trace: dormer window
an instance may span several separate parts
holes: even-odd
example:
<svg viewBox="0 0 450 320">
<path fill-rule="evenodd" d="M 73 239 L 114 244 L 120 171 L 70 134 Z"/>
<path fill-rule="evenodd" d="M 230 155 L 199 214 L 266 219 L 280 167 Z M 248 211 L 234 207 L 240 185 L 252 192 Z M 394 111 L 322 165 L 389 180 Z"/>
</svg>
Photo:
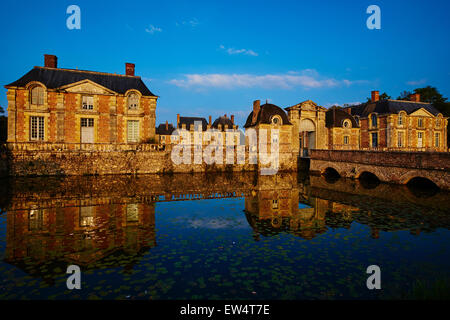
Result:
<svg viewBox="0 0 450 320">
<path fill-rule="evenodd" d="M 440 122 L 441 124 L 440 118 L 437 118 L 436 121 L 436 127 L 439 128 L 440 126 Z"/>
<path fill-rule="evenodd" d="M 403 124 L 404 117 L 402 113 L 400 113 L 398 117 L 398 125 L 400 126 L 404 125 Z"/>
<path fill-rule="evenodd" d="M 93 110 L 94 101 L 93 96 L 83 96 L 82 99 L 82 109 L 85 110 Z"/>
<path fill-rule="evenodd" d="M 345 128 L 350 128 L 351 126 L 351 124 L 349 120 L 347 118 L 345 121 L 344 119 L 343 126 Z"/>
<path fill-rule="evenodd" d="M 137 110 L 139 107 L 139 98 L 138 94 L 134 93 L 129 93 L 127 101 L 129 111 L 130 110 Z"/>
<path fill-rule="evenodd" d="M 371 117 L 371 126 L 375 128 L 377 127 L 377 118 L 376 114 L 372 114 Z"/>
<path fill-rule="evenodd" d="M 281 125 L 282 122 L 280 117 L 278 116 L 273 116 L 271 119 L 271 123 L 275 125 Z"/>
<path fill-rule="evenodd" d="M 44 89 L 40 86 L 36 86 L 31 89 L 31 104 L 34 105 L 43 105 L 44 103 Z"/>
</svg>

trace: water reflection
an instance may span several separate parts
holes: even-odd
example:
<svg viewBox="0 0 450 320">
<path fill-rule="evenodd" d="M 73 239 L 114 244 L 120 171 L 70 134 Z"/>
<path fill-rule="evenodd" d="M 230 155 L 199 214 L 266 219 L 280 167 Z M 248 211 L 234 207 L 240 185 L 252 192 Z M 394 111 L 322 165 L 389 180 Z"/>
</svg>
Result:
<svg viewBox="0 0 450 320">
<path fill-rule="evenodd" d="M 388 232 L 407 230 L 414 235 L 434 231 L 440 228 L 450 229 L 449 196 L 447 192 L 417 193 L 411 188 L 378 183 L 374 184 L 315 176 L 299 179 L 297 175 L 284 173 L 272 176 L 258 176 L 252 173 L 236 174 L 144 176 L 33 178 L 4 181 L 0 203 L 6 212 L 6 225 L 4 262 L 34 277 L 42 278 L 51 287 L 55 279 L 63 273 L 69 264 L 79 265 L 84 270 L 96 270 L 118 268 L 125 273 L 131 273 L 134 267 L 141 263 L 142 257 L 157 247 L 157 225 L 155 217 L 157 203 L 209 199 L 244 198 L 239 214 L 245 215 L 249 228 L 235 227 L 251 235 L 254 241 L 275 238 L 279 235 L 289 235 L 300 239 L 311 240 L 338 228 L 349 229 L 353 222 L 369 227 L 372 239 L 379 239 L 381 231 Z M 215 237 L 214 230 L 235 228 L 232 220 L 214 218 L 207 221 L 210 232 L 206 237 Z M 191 217 L 192 211 L 181 212 L 193 228 L 204 228 L 205 220 Z"/>
</svg>

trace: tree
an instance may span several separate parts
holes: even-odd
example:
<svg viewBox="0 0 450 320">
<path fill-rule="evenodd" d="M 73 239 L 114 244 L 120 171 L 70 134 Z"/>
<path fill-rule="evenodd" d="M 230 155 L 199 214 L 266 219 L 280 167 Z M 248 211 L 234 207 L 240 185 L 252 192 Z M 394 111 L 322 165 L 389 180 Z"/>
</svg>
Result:
<svg viewBox="0 0 450 320">
<path fill-rule="evenodd" d="M 399 94 L 401 95 L 396 99 L 399 100 L 409 100 L 409 97 L 412 93 L 409 91 L 403 91 Z"/>
<path fill-rule="evenodd" d="M 445 103 L 448 99 L 442 96 L 442 95 L 435 87 L 427 86 L 428 87 L 414 89 L 414 93 L 416 93 L 420 94 L 421 101 L 424 102 L 428 102 L 433 104 Z"/>
<path fill-rule="evenodd" d="M 379 100 L 384 100 L 391 99 L 391 95 L 390 97 L 386 92 L 384 92 L 380 95 L 379 96 Z M 371 98 L 369 96 L 367 99 L 367 102 L 371 102 Z"/>
</svg>

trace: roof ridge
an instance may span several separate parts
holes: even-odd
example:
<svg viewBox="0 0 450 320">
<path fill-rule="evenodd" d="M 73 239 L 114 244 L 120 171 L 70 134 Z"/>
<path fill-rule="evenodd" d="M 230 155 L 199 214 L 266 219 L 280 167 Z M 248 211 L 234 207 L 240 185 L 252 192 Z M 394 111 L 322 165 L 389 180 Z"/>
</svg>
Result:
<svg viewBox="0 0 450 320">
<path fill-rule="evenodd" d="M 139 76 L 134 76 L 122 74 L 111 73 L 95 71 L 85 70 L 77 69 L 57 68 L 46 67 L 38 66 L 33 67 L 36 69 L 42 69 L 55 70 L 66 71 L 83 73 L 87 73 L 104 75 L 113 76 L 125 77 L 134 78 L 142 78 Z"/>
<path fill-rule="evenodd" d="M 387 101 L 400 102 L 408 103 L 429 104 L 433 104 L 429 102 L 411 101 L 409 100 L 404 100 L 390 99 L 386 99 Z M 381 99 L 380 101 L 382 101 Z"/>
</svg>

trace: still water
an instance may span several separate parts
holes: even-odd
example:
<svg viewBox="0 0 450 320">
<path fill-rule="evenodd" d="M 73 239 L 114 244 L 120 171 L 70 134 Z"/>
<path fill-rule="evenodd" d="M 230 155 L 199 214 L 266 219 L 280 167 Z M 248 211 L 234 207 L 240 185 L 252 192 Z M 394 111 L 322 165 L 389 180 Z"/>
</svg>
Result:
<svg viewBox="0 0 450 320">
<path fill-rule="evenodd" d="M 273 176 L 258 176 L 253 173 L 216 175 L 190 174 L 169 175 L 44 178 L 27 178 L 1 181 L 0 248 L 0 299 L 404 299 L 449 297 L 450 272 L 450 194 L 441 191 L 423 192 L 406 187 L 313 176 L 300 178 L 295 174 L 280 174 Z M 81 267 L 82 290 L 68 290 L 66 268 L 73 264 Z M 367 290 L 368 265 L 378 265 L 381 269 L 381 290 Z"/>
</svg>

